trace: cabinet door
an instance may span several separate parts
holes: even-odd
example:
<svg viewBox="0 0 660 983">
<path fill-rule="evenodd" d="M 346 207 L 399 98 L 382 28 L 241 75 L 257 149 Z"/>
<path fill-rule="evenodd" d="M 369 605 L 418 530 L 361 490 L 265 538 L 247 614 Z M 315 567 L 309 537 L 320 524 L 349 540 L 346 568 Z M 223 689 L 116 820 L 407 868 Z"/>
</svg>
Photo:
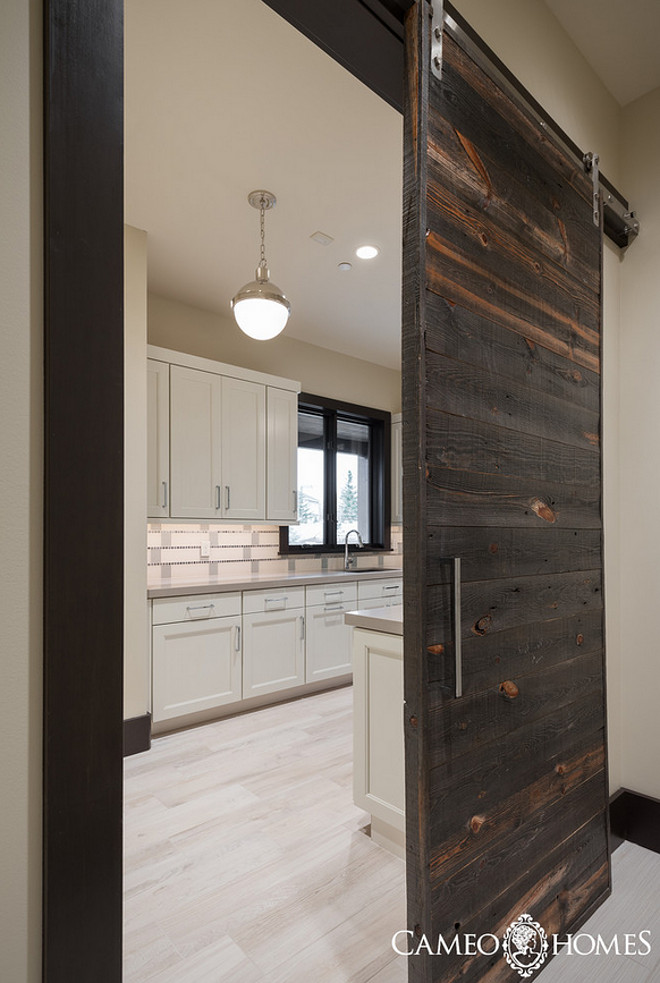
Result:
<svg viewBox="0 0 660 983">
<path fill-rule="evenodd" d="M 154 626 L 153 631 L 153 720 L 157 722 L 235 702 L 241 699 L 241 618 L 220 618 L 200 623 L 184 623 Z"/>
<path fill-rule="evenodd" d="M 348 606 L 339 603 L 330 603 L 326 605 L 306 608 L 306 683 L 349 674 L 352 670 L 352 628 L 344 624 L 344 614 Z"/>
<path fill-rule="evenodd" d="M 354 633 L 354 800 L 357 805 L 398 830 L 404 830 L 404 743 L 403 720 L 403 638 L 379 632 L 369 632 L 357 629 Z"/>
<path fill-rule="evenodd" d="M 171 515 L 175 517 L 198 518 L 219 518 L 221 514 L 220 425 L 222 378 L 212 373 L 172 365 L 170 377 L 171 479 Z"/>
<path fill-rule="evenodd" d="M 391 425 L 391 500 L 392 522 L 400 525 L 403 521 L 402 512 L 402 424 L 400 416 L 396 416 Z"/>
<path fill-rule="evenodd" d="M 267 519 L 276 522 L 295 522 L 297 518 L 297 453 L 298 431 L 297 422 L 298 400 L 295 392 L 268 387 L 267 394 Z"/>
<path fill-rule="evenodd" d="M 265 386 L 224 376 L 222 382 L 222 408 L 221 441 L 223 485 L 222 504 L 222 516 L 228 519 L 265 520 Z"/>
<path fill-rule="evenodd" d="M 147 363 L 147 516 L 156 518 L 169 516 L 169 390 L 169 364 L 148 358 Z"/>
<path fill-rule="evenodd" d="M 304 608 L 291 611 L 271 612 L 244 615 L 244 646 L 243 691 L 246 698 L 298 686 L 304 683 L 304 639 L 305 629 Z"/>
</svg>

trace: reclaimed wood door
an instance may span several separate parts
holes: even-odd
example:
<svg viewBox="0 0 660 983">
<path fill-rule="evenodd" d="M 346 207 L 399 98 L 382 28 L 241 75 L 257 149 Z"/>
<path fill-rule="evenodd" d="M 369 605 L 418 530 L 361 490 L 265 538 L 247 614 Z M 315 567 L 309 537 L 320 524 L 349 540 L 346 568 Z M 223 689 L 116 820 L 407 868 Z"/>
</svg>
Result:
<svg viewBox="0 0 660 983">
<path fill-rule="evenodd" d="M 528 913 L 550 935 L 572 932 L 609 893 L 601 527 L 600 389 L 601 232 L 593 222 L 592 183 L 581 163 L 559 144 L 460 35 L 444 24 L 440 80 L 431 71 L 431 7 L 419 0 L 406 17 L 407 84 L 404 190 L 404 523 L 406 799 L 409 924 L 410 980 L 513 981 L 522 977 L 499 946 L 491 955 L 465 954 L 465 936 L 491 934 L 499 940 L 517 917 Z M 451 952 L 437 955 L 440 934 Z"/>
</svg>

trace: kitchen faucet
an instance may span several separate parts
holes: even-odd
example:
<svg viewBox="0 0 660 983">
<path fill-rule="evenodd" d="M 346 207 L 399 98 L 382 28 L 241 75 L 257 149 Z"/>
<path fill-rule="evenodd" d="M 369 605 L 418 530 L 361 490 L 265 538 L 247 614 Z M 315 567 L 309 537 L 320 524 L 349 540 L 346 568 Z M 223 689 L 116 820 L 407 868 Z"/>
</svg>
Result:
<svg viewBox="0 0 660 983">
<path fill-rule="evenodd" d="M 357 559 L 354 555 L 349 557 L 348 545 L 349 547 L 349 536 L 354 532 L 357 536 L 359 541 L 358 545 L 359 549 L 364 547 L 363 539 L 360 533 L 357 529 L 351 529 L 346 533 L 345 540 L 345 561 L 344 568 L 347 572 L 356 566 Z"/>
</svg>

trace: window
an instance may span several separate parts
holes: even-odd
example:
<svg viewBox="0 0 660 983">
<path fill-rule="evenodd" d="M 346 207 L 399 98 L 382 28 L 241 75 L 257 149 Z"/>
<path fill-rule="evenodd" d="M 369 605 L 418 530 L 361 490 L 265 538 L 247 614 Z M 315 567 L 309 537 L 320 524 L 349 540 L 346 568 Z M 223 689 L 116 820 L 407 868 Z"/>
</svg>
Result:
<svg viewBox="0 0 660 983">
<path fill-rule="evenodd" d="M 390 413 L 305 394 L 300 395 L 298 414 L 298 524 L 280 528 L 280 552 L 325 552 L 343 549 L 346 533 L 352 529 L 358 529 L 366 548 L 389 549 L 389 500 Z"/>
</svg>

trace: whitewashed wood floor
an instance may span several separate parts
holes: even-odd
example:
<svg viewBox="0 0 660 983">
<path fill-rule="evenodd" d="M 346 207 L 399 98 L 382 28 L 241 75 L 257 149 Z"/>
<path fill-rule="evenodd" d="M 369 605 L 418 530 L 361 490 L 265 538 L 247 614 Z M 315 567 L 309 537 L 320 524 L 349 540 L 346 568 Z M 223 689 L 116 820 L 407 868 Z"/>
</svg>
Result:
<svg viewBox="0 0 660 983">
<path fill-rule="evenodd" d="M 389 943 L 394 932 L 405 927 L 404 863 L 373 844 L 363 830 L 369 817 L 352 804 L 352 691 L 347 687 L 156 739 L 151 751 L 125 760 L 125 983 L 405 983 L 406 959 L 395 955 Z M 615 893 L 582 930 L 605 935 L 651 929 L 654 948 L 649 957 L 557 957 L 537 977 L 547 983 L 660 983 L 660 856 L 625 843 L 613 856 Z"/>
</svg>

